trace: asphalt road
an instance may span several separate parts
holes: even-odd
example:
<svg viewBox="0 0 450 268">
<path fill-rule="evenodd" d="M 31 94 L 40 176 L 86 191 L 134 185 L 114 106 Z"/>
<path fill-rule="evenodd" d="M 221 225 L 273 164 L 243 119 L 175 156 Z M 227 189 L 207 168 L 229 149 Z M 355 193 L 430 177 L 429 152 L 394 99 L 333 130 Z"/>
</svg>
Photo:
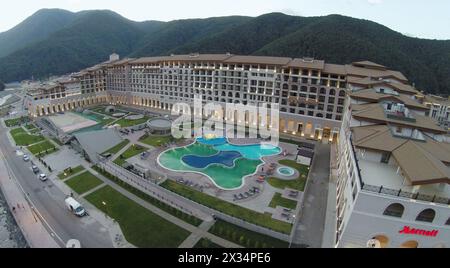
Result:
<svg viewBox="0 0 450 268">
<path fill-rule="evenodd" d="M 303 212 L 298 215 L 299 219 L 298 223 L 294 227 L 293 243 L 291 247 L 305 247 L 320 248 L 322 244 L 326 215 L 328 195 L 329 178 L 330 170 L 330 145 L 320 143 L 316 143 L 316 146 L 314 160 L 310 170 L 310 174 L 308 180 L 304 195 Z"/>
<path fill-rule="evenodd" d="M 15 153 L 16 148 L 11 145 L 6 134 L 8 130 L 0 125 L 0 149 L 4 154 L 9 167 L 39 212 L 51 228 L 60 239 L 55 239 L 61 246 L 65 246 L 68 240 L 72 239 L 76 239 L 80 241 L 82 247 L 91 248 L 98 248 L 113 247 L 111 239 L 105 228 L 91 217 L 79 218 L 69 212 L 65 206 L 64 200 L 66 195 L 49 180 L 46 182 L 41 182 L 31 170 L 31 164 L 23 161 L 22 158 Z"/>
</svg>

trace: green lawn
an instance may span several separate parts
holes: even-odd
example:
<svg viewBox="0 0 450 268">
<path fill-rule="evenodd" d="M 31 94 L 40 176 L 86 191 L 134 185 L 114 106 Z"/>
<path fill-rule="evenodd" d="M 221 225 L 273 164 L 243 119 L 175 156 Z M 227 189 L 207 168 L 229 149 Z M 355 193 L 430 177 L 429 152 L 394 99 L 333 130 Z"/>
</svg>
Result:
<svg viewBox="0 0 450 268">
<path fill-rule="evenodd" d="M 275 208 L 277 207 L 275 206 L 280 206 L 291 209 L 295 209 L 297 205 L 297 202 L 293 200 L 284 198 L 283 199 L 282 194 L 278 193 L 275 193 L 275 194 L 269 205 L 270 207 Z"/>
<path fill-rule="evenodd" d="M 38 128 L 33 124 L 28 124 L 24 126 L 26 127 L 25 128 L 28 130 L 33 130 Z"/>
<path fill-rule="evenodd" d="M 51 139 L 60 146 L 64 146 L 63 145 L 59 139 L 55 137 Z"/>
<path fill-rule="evenodd" d="M 195 226 L 199 226 L 203 221 L 196 217 L 183 212 L 157 199 L 152 197 L 136 188 L 105 171 L 96 166 L 92 167 L 98 172 L 107 178 L 115 183 L 129 192 L 151 204 L 180 219 Z"/>
<path fill-rule="evenodd" d="M 123 140 L 122 142 L 115 146 L 104 152 L 102 153 L 104 154 L 108 153 L 115 154 L 117 153 L 123 148 L 131 142 L 127 139 Z"/>
<path fill-rule="evenodd" d="M 44 141 L 28 147 L 28 150 L 34 155 L 39 156 L 43 157 L 42 156 L 50 154 L 56 151 L 58 151 L 58 149 L 54 144 L 47 140 Z"/>
<path fill-rule="evenodd" d="M 113 162 L 121 166 L 126 162 L 126 159 L 128 159 L 134 156 L 146 151 L 148 149 L 141 146 L 133 144 L 122 154 Z"/>
<path fill-rule="evenodd" d="M 281 221 L 272 218 L 270 213 L 260 213 L 234 204 L 201 192 L 195 190 L 190 187 L 177 183 L 171 180 L 166 180 L 161 186 L 180 195 L 211 208 L 240 219 L 242 219 L 248 222 L 268 228 L 282 233 L 289 234 L 292 228 L 291 224 Z"/>
<path fill-rule="evenodd" d="M 115 190 L 111 186 L 106 186 L 85 197 L 88 201 L 117 221 L 121 228 L 127 241 L 136 246 L 142 248 L 177 248 L 190 234 L 189 232 L 166 220 L 158 215 L 153 213 Z"/>
<path fill-rule="evenodd" d="M 5 120 L 5 124 L 7 127 L 11 127 L 18 126 L 22 124 L 30 121 L 29 118 L 24 116 L 25 117 L 23 117 L 12 119 Z"/>
<path fill-rule="evenodd" d="M 204 238 L 202 238 L 192 247 L 195 248 L 223 248 L 223 247 L 214 243 L 208 239 Z"/>
<path fill-rule="evenodd" d="M 143 143 L 154 147 L 158 147 L 163 145 L 169 142 L 175 141 L 175 139 L 171 136 L 154 136 L 144 135 L 139 141 Z"/>
<path fill-rule="evenodd" d="M 58 173 L 58 178 L 62 180 L 67 178 L 73 175 L 74 174 L 78 173 L 86 169 L 83 166 L 79 165 L 79 166 L 71 168 L 71 170 L 70 171 L 68 167 L 65 171 L 64 171 L 59 174 Z"/>
<path fill-rule="evenodd" d="M 82 194 L 102 184 L 103 182 L 98 178 L 88 171 L 86 171 L 81 174 L 74 177 L 64 182 L 72 189 L 79 194 Z"/>
<path fill-rule="evenodd" d="M 146 116 L 143 117 L 145 118 L 134 120 L 132 120 L 124 118 L 121 119 L 116 122 L 115 123 L 115 124 L 119 124 L 122 127 L 129 127 L 142 124 L 148 121 L 150 118 Z"/>
<path fill-rule="evenodd" d="M 289 243 L 272 237 L 255 232 L 249 230 L 227 222 L 219 220 L 210 228 L 209 232 L 217 236 L 218 236 L 247 248 L 287 248 L 289 245 Z"/>
<path fill-rule="evenodd" d="M 10 133 L 16 143 L 17 146 L 28 146 L 28 145 L 44 141 L 45 139 L 43 136 L 39 135 L 29 135 L 21 126 L 20 128 L 12 129 Z"/>
<path fill-rule="evenodd" d="M 299 172 L 299 176 L 296 179 L 292 180 L 284 180 L 273 177 L 270 177 L 267 181 L 269 184 L 276 188 L 282 189 L 289 188 L 301 191 L 304 191 L 305 186 L 309 171 L 309 167 L 298 163 L 294 161 L 290 160 L 281 160 L 278 162 L 282 165 L 290 167 L 295 169 Z"/>
</svg>

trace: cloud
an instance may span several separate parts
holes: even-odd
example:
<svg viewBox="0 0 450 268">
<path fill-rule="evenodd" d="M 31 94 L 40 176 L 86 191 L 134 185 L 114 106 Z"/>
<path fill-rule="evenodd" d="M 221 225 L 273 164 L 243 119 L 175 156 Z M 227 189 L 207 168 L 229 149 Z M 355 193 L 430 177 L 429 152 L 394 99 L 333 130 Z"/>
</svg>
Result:
<svg viewBox="0 0 450 268">
<path fill-rule="evenodd" d="M 368 3 L 372 5 L 376 5 L 384 3 L 383 2 L 383 0 L 367 0 Z"/>
</svg>

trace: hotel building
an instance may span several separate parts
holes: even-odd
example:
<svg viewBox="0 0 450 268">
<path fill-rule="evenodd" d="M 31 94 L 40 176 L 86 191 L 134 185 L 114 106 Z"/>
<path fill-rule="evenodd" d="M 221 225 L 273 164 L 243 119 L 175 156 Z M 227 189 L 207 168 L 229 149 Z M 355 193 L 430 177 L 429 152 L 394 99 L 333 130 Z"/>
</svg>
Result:
<svg viewBox="0 0 450 268">
<path fill-rule="evenodd" d="M 110 60 L 72 75 L 72 81 L 57 84 L 58 90 L 38 89 L 30 92 L 28 108 L 30 115 L 35 117 L 102 103 L 127 105 L 171 111 L 175 103 L 183 102 L 193 104 L 194 95 L 201 95 L 204 103 L 213 102 L 224 105 L 228 103 L 240 104 L 278 103 L 280 108 L 280 131 L 287 135 L 302 136 L 313 139 L 328 141 L 337 141 L 343 115 L 347 89 L 349 82 L 366 83 L 365 79 L 393 78 L 398 80 L 402 87 L 409 89 L 406 78 L 400 73 L 370 62 L 357 62 L 347 65 L 328 64 L 323 61 L 308 58 L 296 59 L 277 57 L 249 56 L 239 56 L 228 54 L 204 54 L 178 55 L 119 60 L 118 55 L 112 54 Z M 257 124 L 258 118 L 246 118 L 246 122 L 249 126 Z"/>
<path fill-rule="evenodd" d="M 368 77 L 360 80 L 349 81 L 349 90 L 338 144 L 339 152 L 336 214 L 337 216 L 336 247 L 450 247 L 450 141 L 446 130 L 438 126 L 436 121 L 428 116 L 429 107 L 417 101 L 418 91 L 392 77 L 377 79 Z"/>
</svg>

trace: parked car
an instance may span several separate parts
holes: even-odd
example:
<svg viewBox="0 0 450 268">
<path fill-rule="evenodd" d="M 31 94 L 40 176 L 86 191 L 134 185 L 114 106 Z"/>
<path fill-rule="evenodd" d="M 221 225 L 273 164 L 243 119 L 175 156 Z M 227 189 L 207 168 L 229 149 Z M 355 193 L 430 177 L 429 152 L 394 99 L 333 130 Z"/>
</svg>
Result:
<svg viewBox="0 0 450 268">
<path fill-rule="evenodd" d="M 38 176 L 41 181 L 47 181 L 48 180 L 48 176 L 47 178 L 46 174 L 42 173 L 40 174 L 38 175 L 40 176 Z"/>
<path fill-rule="evenodd" d="M 23 155 L 23 160 L 26 162 L 30 161 L 30 157 L 26 154 Z"/>
<path fill-rule="evenodd" d="M 35 174 L 39 173 L 40 170 L 39 169 L 36 165 L 32 165 L 32 170 Z"/>
</svg>

